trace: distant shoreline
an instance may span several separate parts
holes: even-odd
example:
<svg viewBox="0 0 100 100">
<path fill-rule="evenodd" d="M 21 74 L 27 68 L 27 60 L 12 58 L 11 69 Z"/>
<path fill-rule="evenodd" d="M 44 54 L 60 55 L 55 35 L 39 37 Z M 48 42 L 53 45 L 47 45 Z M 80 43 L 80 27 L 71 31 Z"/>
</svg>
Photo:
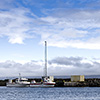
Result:
<svg viewBox="0 0 100 100">
<path fill-rule="evenodd" d="M 85 79 L 92 78 L 100 78 L 100 75 L 84 75 L 85 77 Z M 6 77 L 0 77 L 0 80 L 13 79 L 17 78 L 19 76 L 10 76 Z M 63 76 L 55 76 L 53 77 L 59 79 L 60 78 L 64 79 L 72 77 L 70 76 L 72 75 L 65 76 L 61 75 Z M 30 78 L 36 78 L 37 79 L 43 77 L 41 76 L 23 76 L 21 77 Z M 51 74 L 51 76 L 52 76 L 52 75 Z"/>
</svg>

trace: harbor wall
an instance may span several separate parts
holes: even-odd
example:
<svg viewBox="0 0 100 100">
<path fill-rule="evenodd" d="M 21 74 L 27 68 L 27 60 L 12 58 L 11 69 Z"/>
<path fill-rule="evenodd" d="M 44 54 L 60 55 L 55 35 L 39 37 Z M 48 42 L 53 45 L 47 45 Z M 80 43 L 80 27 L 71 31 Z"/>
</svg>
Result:
<svg viewBox="0 0 100 100">
<path fill-rule="evenodd" d="M 69 78 L 67 81 L 63 79 L 64 80 L 59 80 L 58 83 L 57 81 L 55 86 L 59 86 L 60 88 L 60 86 L 67 87 L 100 87 L 100 79 L 98 78 L 93 78 L 91 79 L 85 79 L 85 81 L 79 82 L 73 82 L 69 81 Z"/>
<path fill-rule="evenodd" d="M 55 87 L 100 87 L 100 78 L 89 78 L 84 80 L 86 81 L 82 82 L 71 82 L 71 79 L 70 78 L 64 79 L 60 78 L 62 79 L 58 78 L 60 79 L 57 78 L 57 80 L 55 77 L 54 81 L 56 82 Z M 9 80 L 10 79 L 6 79 L 4 80 L 0 80 L 0 86 L 6 86 L 6 84 Z M 36 82 L 41 82 L 41 79 L 40 78 L 36 79 L 38 78 L 34 79 L 36 78 L 32 79 L 28 79 L 29 82 L 33 81 L 31 80 L 36 80 Z M 12 80 L 15 81 L 15 80 L 16 79 Z"/>
</svg>

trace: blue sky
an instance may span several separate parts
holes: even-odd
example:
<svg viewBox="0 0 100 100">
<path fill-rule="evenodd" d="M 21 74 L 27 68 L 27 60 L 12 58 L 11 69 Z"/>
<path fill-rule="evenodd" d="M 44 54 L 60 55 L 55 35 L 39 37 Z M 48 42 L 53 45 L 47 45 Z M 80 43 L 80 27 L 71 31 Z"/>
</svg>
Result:
<svg viewBox="0 0 100 100">
<path fill-rule="evenodd" d="M 98 69 L 100 65 L 100 54 L 99 56 L 100 48 L 100 0 L 1 0 L 0 3 L 0 58 L 0 68 L 1 72 L 0 76 L 17 76 L 19 72 L 20 74 L 21 72 L 23 76 L 34 76 L 43 75 L 44 59 L 44 41 L 46 40 L 48 44 L 48 75 L 67 75 L 78 74 L 91 75 L 97 74 L 97 76 L 100 72 L 100 71 L 96 70 Z M 64 63 L 67 62 L 69 63 Z"/>
</svg>

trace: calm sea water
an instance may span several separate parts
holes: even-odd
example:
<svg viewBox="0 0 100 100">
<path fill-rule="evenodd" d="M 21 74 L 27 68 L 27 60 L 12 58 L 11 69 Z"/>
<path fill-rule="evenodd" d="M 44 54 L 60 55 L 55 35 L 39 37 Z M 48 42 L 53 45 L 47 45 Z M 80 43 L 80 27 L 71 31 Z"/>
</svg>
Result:
<svg viewBox="0 0 100 100">
<path fill-rule="evenodd" d="M 72 87 L 56 88 L 57 87 L 53 88 L 28 88 L 30 87 L 26 88 L 12 88 L 4 87 L 0 87 L 0 100 L 100 100 L 100 88 L 98 87 L 86 87 L 82 88 L 78 87 L 78 88 L 76 87 L 74 87 L 70 88 Z"/>
</svg>

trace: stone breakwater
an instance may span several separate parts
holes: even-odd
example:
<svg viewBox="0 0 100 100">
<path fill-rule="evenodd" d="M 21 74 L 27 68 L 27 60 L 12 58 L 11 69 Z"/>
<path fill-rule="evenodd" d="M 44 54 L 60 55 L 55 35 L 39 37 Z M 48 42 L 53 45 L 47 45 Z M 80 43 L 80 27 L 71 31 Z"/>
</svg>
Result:
<svg viewBox="0 0 100 100">
<path fill-rule="evenodd" d="M 56 82 L 55 87 L 100 87 L 100 78 L 93 78 L 85 79 L 85 81 L 83 82 L 71 82 L 70 79 L 66 78 L 68 79 L 60 79 L 56 78 L 58 79 L 55 78 L 54 81 Z M 6 80 L 0 80 L 0 86 L 6 86 L 6 84 L 8 81 L 8 79 L 4 79 Z M 35 80 L 38 82 L 41 82 L 41 79 L 37 78 L 39 79 L 34 79 Z M 28 79 L 28 80 L 30 83 L 33 79 Z M 15 80 L 16 79 L 12 80 L 15 81 Z"/>
<path fill-rule="evenodd" d="M 91 78 L 93 79 L 85 79 L 85 81 L 83 82 L 74 82 L 68 81 L 71 79 L 65 79 L 57 81 L 56 80 L 56 85 L 55 86 L 59 87 L 63 86 L 61 87 L 100 87 L 100 79 L 96 78 Z"/>
</svg>

